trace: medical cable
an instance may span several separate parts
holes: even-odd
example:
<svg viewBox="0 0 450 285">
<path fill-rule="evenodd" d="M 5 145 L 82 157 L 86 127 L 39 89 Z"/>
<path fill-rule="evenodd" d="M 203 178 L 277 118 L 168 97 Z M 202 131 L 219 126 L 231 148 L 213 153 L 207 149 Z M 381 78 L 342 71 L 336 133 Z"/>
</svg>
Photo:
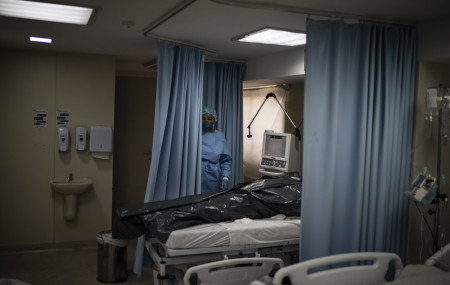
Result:
<svg viewBox="0 0 450 285">
<path fill-rule="evenodd" d="M 438 249 L 438 247 L 435 236 L 432 229 L 422 212 L 418 206 L 417 203 L 414 203 L 422 218 L 422 220 L 424 220 L 426 225 L 428 228 L 431 234 L 434 246 L 437 251 Z"/>
<path fill-rule="evenodd" d="M 421 233 L 420 237 L 421 245 L 419 255 L 420 264 L 422 264 L 422 260 L 423 244 L 424 244 L 423 239 L 423 222 L 424 220 L 422 215 L 422 217 L 420 227 L 420 233 Z"/>
</svg>

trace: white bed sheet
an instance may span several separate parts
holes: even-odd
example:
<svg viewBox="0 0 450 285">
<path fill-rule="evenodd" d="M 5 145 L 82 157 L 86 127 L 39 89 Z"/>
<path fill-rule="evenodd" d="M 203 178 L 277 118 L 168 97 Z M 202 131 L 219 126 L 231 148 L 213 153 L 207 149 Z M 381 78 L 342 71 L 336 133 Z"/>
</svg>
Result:
<svg viewBox="0 0 450 285">
<path fill-rule="evenodd" d="M 247 218 L 239 219 L 234 221 L 210 224 L 203 224 L 172 232 L 165 244 L 168 248 L 175 249 L 186 249 L 225 246 L 233 246 L 251 244 L 259 244 L 281 242 L 299 238 L 300 230 L 300 217 L 287 217 L 283 215 L 277 215 L 270 218 L 254 220 Z"/>
</svg>

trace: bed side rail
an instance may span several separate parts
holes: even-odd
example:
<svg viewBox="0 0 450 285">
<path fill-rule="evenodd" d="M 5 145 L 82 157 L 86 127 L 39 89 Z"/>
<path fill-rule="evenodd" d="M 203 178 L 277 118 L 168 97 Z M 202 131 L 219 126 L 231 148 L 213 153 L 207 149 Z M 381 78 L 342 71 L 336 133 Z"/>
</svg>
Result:
<svg viewBox="0 0 450 285">
<path fill-rule="evenodd" d="M 285 278 L 289 278 L 293 285 L 303 284 L 312 285 L 340 284 L 353 285 L 359 285 L 364 284 L 368 285 L 375 284 L 379 284 L 385 282 L 385 277 L 389 269 L 389 265 L 393 262 L 395 269 L 395 276 L 397 276 L 403 268 L 402 262 L 398 255 L 392 253 L 370 252 L 360 252 L 358 253 L 351 253 L 328 256 L 315 259 L 299 263 L 282 268 L 276 272 L 273 281 L 273 285 L 281 285 Z M 338 265 L 342 267 L 332 267 Z"/>
<path fill-rule="evenodd" d="M 280 258 L 251 257 L 249 258 L 242 258 L 218 261 L 192 267 L 187 270 L 183 279 L 183 285 L 190 285 L 189 281 L 192 275 L 196 274 L 198 279 L 203 284 L 225 285 L 229 284 L 242 285 L 247 285 L 252 281 L 260 278 L 283 266 L 283 262 Z"/>
</svg>

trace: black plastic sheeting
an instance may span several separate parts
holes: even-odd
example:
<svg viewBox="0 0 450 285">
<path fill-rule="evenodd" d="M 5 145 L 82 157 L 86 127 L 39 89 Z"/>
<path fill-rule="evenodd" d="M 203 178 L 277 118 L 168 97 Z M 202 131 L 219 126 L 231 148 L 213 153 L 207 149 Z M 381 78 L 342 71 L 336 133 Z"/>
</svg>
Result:
<svg viewBox="0 0 450 285">
<path fill-rule="evenodd" d="M 210 194 L 201 194 L 170 200 L 152 202 L 119 208 L 117 210 L 112 229 L 113 238 L 122 239 L 131 239 L 139 237 L 145 233 L 147 237 L 154 237 L 165 243 L 172 231 L 206 223 L 214 223 L 238 219 L 245 217 L 255 219 L 268 218 L 278 214 L 283 214 L 287 216 L 300 216 L 301 196 L 301 179 L 284 176 L 283 177 L 262 179 L 249 183 L 239 184 L 227 191 Z"/>
</svg>

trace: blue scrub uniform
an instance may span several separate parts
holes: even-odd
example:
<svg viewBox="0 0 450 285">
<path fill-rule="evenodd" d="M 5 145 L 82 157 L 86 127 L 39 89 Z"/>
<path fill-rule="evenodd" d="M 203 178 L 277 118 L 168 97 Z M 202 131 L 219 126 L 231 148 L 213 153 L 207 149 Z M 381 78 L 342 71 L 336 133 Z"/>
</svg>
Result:
<svg viewBox="0 0 450 285">
<path fill-rule="evenodd" d="M 202 138 L 202 171 L 201 175 L 202 187 L 202 194 L 207 193 L 214 193 L 220 191 L 220 186 L 222 177 L 230 177 L 231 171 L 231 163 L 232 159 L 231 154 L 223 133 L 217 130 L 214 132 L 207 132 L 203 131 Z"/>
</svg>

